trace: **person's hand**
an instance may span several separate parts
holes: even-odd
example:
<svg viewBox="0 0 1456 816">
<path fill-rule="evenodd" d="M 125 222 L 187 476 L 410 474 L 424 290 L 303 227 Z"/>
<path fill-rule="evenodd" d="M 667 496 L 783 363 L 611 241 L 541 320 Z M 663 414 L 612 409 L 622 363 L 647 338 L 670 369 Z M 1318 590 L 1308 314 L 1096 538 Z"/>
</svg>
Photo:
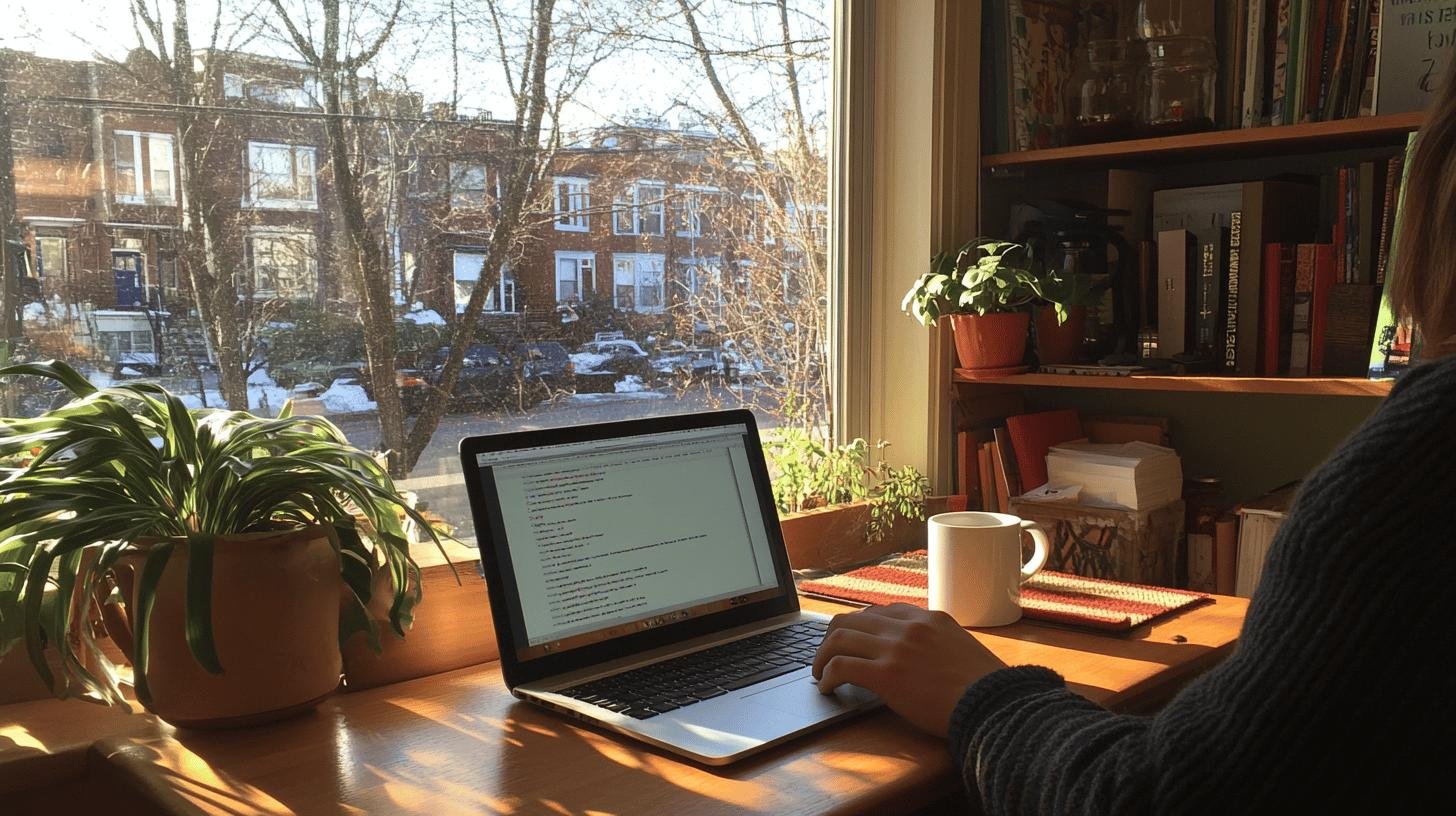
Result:
<svg viewBox="0 0 1456 816">
<path fill-rule="evenodd" d="M 906 604 L 895 604 L 837 616 L 831 622 L 811 668 L 822 693 L 829 693 L 846 682 L 875 692 L 893 710 L 918 727 L 937 736 L 946 736 L 951 713 L 967 687 L 984 675 L 1006 666 L 944 612 L 931 612 Z"/>
</svg>

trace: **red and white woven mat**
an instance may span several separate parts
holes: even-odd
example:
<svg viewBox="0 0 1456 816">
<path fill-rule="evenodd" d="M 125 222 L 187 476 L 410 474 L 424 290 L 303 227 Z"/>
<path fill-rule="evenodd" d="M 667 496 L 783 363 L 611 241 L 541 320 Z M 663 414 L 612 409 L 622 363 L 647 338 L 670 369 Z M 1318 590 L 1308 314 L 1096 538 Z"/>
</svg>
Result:
<svg viewBox="0 0 1456 816">
<path fill-rule="evenodd" d="M 1208 601 L 1208 594 L 1161 587 L 1131 584 L 1043 570 L 1021 586 L 1023 617 L 1111 632 L 1127 632 L 1155 618 Z M 801 581 L 798 588 L 802 594 L 867 605 L 882 605 L 900 602 L 927 607 L 928 588 L 927 553 L 922 550 L 894 556 L 878 564 L 862 567 L 843 574 Z"/>
</svg>

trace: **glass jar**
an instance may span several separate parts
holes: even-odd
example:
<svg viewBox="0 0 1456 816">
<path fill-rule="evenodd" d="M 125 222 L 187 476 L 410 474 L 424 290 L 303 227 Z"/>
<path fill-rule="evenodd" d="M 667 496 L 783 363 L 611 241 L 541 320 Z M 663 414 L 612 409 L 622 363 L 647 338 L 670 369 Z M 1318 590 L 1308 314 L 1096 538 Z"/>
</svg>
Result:
<svg viewBox="0 0 1456 816">
<path fill-rule="evenodd" d="M 1149 40 L 1146 44 L 1148 56 L 1147 102 L 1144 121 L 1154 136 L 1208 130 L 1214 128 L 1215 88 L 1217 77 L 1217 62 L 1212 41 L 1201 37 L 1172 37 Z"/>
<path fill-rule="evenodd" d="M 1098 39 L 1088 42 L 1076 75 L 1070 85 L 1071 141 L 1075 144 L 1093 144 L 1133 138 L 1139 121 L 1140 79 L 1138 67 L 1128 57 L 1127 43 L 1114 39 Z"/>
</svg>

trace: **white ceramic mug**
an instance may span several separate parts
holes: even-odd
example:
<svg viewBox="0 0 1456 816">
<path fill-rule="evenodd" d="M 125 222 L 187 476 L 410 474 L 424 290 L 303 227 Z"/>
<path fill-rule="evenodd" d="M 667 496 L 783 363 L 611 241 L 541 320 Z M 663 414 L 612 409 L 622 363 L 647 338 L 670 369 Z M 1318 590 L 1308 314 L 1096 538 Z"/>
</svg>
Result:
<svg viewBox="0 0 1456 816">
<path fill-rule="evenodd" d="M 1049 541 L 1044 531 L 1035 523 L 1010 515 L 985 512 L 952 512 L 932 516 L 928 522 L 928 552 L 929 608 L 949 613 L 961 626 L 976 627 L 1000 626 L 1013 623 L 1021 618 L 1020 585 L 1043 568 L 1049 551 Z M 1022 564 L 1021 534 L 1024 530 L 1032 536 L 1036 548 L 1030 562 Z"/>
</svg>

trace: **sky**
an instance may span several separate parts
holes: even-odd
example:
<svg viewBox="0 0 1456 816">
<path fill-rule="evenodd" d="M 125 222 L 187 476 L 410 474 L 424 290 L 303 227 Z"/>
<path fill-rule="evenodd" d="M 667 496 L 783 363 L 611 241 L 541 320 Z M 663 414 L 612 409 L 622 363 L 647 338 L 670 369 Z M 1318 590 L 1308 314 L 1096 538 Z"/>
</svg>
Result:
<svg viewBox="0 0 1456 816">
<path fill-rule="evenodd" d="M 567 129 L 584 129 L 607 121 L 624 121 L 639 113 L 664 116 L 670 126 L 688 123 L 695 117 L 685 110 L 669 110 L 674 98 L 716 113 L 718 109 L 698 64 L 667 45 L 640 40 L 630 47 L 613 46 L 591 71 L 574 104 L 562 114 Z M 127 0 L 19 0 L 14 25 L 0 31 L 0 46 L 61 58 L 86 59 L 97 53 L 117 59 L 136 43 Z M 401 76 L 430 103 L 451 98 L 449 0 L 411 0 L 405 4 L 418 18 L 397 28 L 377 64 L 382 79 Z M 510 118 L 513 109 L 495 48 L 494 31 L 481 16 L 482 0 L 454 0 L 461 51 L 460 110 L 472 113 L 485 111 L 498 118 Z M 563 14 L 576 11 L 589 15 L 591 25 L 639 34 L 686 37 L 671 0 L 561 0 Z M 776 39 L 776 28 L 766 32 L 759 27 L 777 26 L 777 15 L 750 12 L 751 0 L 701 0 L 701 27 L 711 42 L 770 42 Z M 781 78 L 763 63 L 747 58 L 722 61 L 725 85 L 742 98 L 760 99 L 759 111 L 771 110 L 784 103 Z M 234 20 L 252 11 L 267 24 L 246 26 L 258 32 L 244 50 L 276 56 L 297 58 L 264 0 L 224 0 L 225 18 Z M 823 59 L 803 61 L 805 107 L 822 115 L 828 106 L 828 45 L 813 45 Z M 792 0 L 796 36 L 824 36 L 830 28 L 830 0 Z M 188 0 L 194 47 L 205 45 L 199 33 L 209 30 L 217 0 Z M 310 7 L 317 16 L 317 2 L 288 0 L 301 20 Z M 370 37 L 377 21 L 364 18 L 361 37 Z M 592 41 L 589 34 L 568 38 L 573 46 Z M 521 5 L 522 0 L 500 0 L 505 10 Z M 654 23 L 652 12 L 664 17 Z M 168 9 L 172 0 L 159 0 Z M 774 141 L 766 131 L 759 136 Z"/>
</svg>

